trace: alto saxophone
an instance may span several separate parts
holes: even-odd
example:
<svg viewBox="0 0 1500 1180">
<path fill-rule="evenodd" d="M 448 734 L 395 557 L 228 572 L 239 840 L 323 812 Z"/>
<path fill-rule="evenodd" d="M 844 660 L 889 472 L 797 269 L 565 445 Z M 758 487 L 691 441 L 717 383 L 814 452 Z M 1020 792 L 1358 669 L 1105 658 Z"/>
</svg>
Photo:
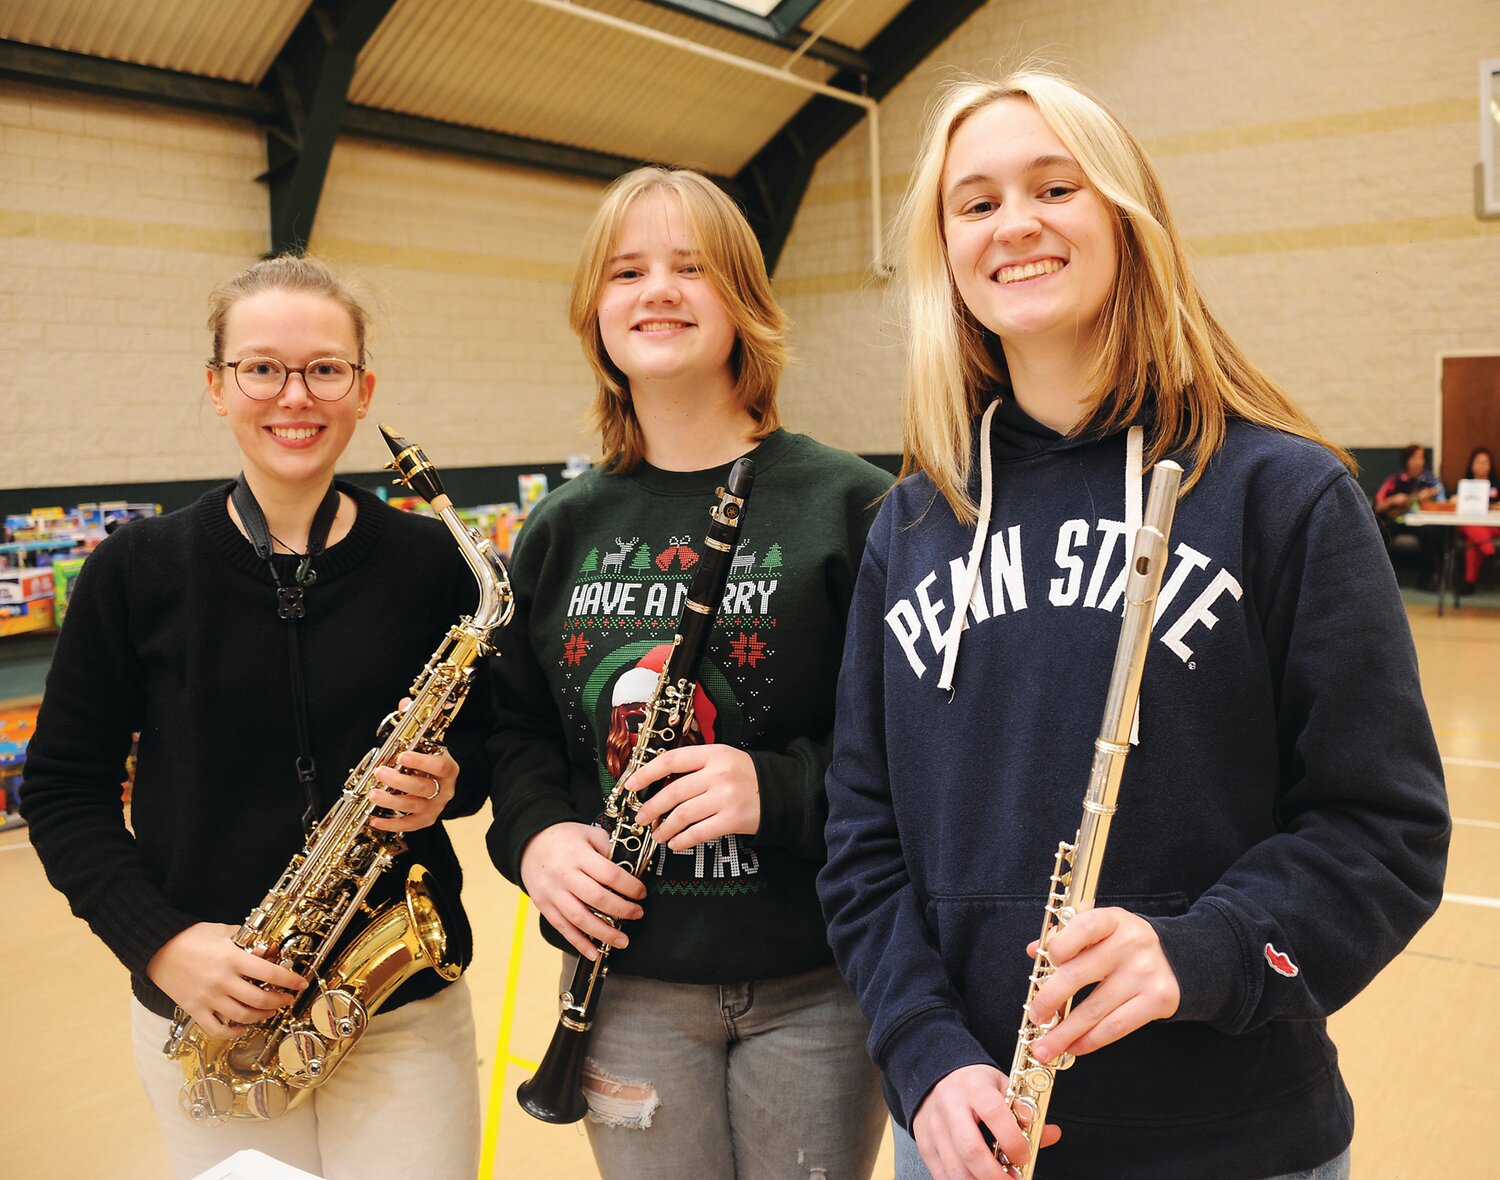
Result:
<svg viewBox="0 0 1500 1180">
<path fill-rule="evenodd" d="M 607 798 L 599 823 L 610 833 L 609 858 L 638 879 L 644 879 L 658 846 L 653 829 L 636 821 L 639 810 L 669 779 L 638 794 L 625 788 L 631 776 L 646 763 L 685 742 L 692 722 L 694 690 L 698 672 L 724 595 L 735 544 L 754 479 L 754 462 L 746 457 L 736 460 L 718 494 L 704 546 L 706 552 L 691 582 L 671 650 L 646 707 L 631 758 Z M 579 1122 L 588 1110 L 582 1086 L 585 1056 L 608 968 L 612 944 L 594 939 L 595 960 L 580 958 L 567 990 L 562 993 L 559 1023 L 536 1073 L 517 1088 L 517 1100 L 525 1112 L 542 1121 L 561 1124 Z M 615 918 L 598 913 L 611 926 L 619 925 Z"/>
<path fill-rule="evenodd" d="M 1063 1053 L 1049 1066 L 1033 1056 L 1034 1043 L 1069 1014 L 1072 999 L 1045 1025 L 1033 1021 L 1029 1013 L 1038 991 L 1056 970 L 1048 951 L 1051 939 L 1079 913 L 1092 907 L 1136 714 L 1140 685 L 1154 617 L 1154 608 L 1168 554 L 1168 543 L 1182 471 L 1178 464 L 1164 460 L 1155 466 L 1144 521 L 1136 532 L 1130 555 L 1125 595 L 1126 604 L 1079 828 L 1072 843 L 1062 842 L 1058 846 L 1042 927 L 1005 1096 L 1028 1142 L 1029 1155 L 1025 1165 L 1013 1164 L 996 1145 L 995 1158 L 1022 1180 L 1032 1180 L 1056 1073 L 1073 1065 L 1073 1054 Z"/>
<path fill-rule="evenodd" d="M 364 901 L 377 878 L 407 846 L 399 834 L 369 828 L 376 768 L 393 767 L 402 752 L 435 753 L 469 691 L 477 660 L 493 651 L 489 636 L 512 617 L 513 601 L 506 568 L 489 540 L 460 520 L 423 450 L 381 426 L 398 480 L 430 503 L 454 537 L 480 588 L 477 610 L 454 625 L 409 690 L 410 707 L 383 719 L 373 747 L 349 774 L 338 802 L 312 827 L 305 845 L 232 938 L 236 945 L 302 975 L 310 984 L 293 1003 L 227 1041 L 212 1038 L 179 1007 L 163 1052 L 182 1063 L 186 1079 L 179 1098 L 184 1112 L 196 1122 L 213 1127 L 228 1118 L 271 1119 L 293 1108 L 330 1077 L 359 1040 L 374 1012 L 413 974 L 430 966 L 448 981 L 458 978 L 462 966 L 449 956 L 439 897 L 421 865 L 411 867 L 402 898 L 374 911 Z M 354 936 L 330 959 L 347 932 Z"/>
</svg>

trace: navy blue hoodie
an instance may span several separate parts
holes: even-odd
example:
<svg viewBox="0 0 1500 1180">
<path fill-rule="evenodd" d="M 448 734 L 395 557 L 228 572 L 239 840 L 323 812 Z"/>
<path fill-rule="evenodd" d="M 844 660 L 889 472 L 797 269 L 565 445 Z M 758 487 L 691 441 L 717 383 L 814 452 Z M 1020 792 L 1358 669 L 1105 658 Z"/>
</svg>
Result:
<svg viewBox="0 0 1500 1180">
<path fill-rule="evenodd" d="M 1064 1137 L 1039 1158 L 1039 1179 L 1250 1180 L 1315 1166 L 1339 1154 L 1352 1139 L 1353 1111 L 1324 1022 L 1408 943 L 1439 902 L 1450 829 L 1440 763 L 1421 692 L 1408 622 L 1367 500 L 1334 455 L 1319 445 L 1239 421 L 1178 508 L 1141 691 L 1138 744 L 1127 759 L 1096 904 L 1121 906 L 1151 920 L 1181 987 L 1180 1010 L 1060 1072 L 1049 1113 Z M 840 684 L 834 757 L 827 781 L 829 862 L 818 880 L 835 955 L 873 1025 L 869 1046 L 895 1117 L 906 1126 L 933 1085 L 954 1069 L 979 1062 L 1009 1069 L 1056 846 L 1076 833 L 1124 605 L 1127 434 L 1063 439 L 1004 402 L 991 426 L 993 507 L 951 695 L 936 686 L 972 540 L 924 476 L 905 479 L 886 500 L 870 534 L 855 595 Z"/>
</svg>

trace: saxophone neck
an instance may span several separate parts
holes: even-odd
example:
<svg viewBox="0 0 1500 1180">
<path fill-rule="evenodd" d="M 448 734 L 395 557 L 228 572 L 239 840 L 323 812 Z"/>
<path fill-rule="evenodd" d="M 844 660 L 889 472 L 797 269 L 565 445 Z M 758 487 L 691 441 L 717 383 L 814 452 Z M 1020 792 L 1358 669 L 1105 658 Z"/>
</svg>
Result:
<svg viewBox="0 0 1500 1180">
<path fill-rule="evenodd" d="M 515 608 L 508 572 L 504 563 L 491 541 L 462 520 L 445 494 L 434 500 L 432 506 L 454 538 L 479 587 L 479 602 L 467 626 L 486 638 L 492 631 L 509 622 Z"/>
</svg>

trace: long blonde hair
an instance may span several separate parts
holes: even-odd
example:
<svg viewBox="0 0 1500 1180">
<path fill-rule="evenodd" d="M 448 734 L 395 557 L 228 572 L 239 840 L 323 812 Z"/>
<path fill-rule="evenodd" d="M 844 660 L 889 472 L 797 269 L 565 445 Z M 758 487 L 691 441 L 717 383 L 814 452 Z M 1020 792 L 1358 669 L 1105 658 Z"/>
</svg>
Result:
<svg viewBox="0 0 1500 1180">
<path fill-rule="evenodd" d="M 941 187 L 949 144 L 963 122 L 998 100 L 1014 98 L 1030 102 L 1071 153 L 1112 216 L 1118 257 L 1117 280 L 1101 312 L 1085 410 L 1074 430 L 1114 430 L 1133 422 L 1154 402 L 1155 422 L 1148 444 L 1150 463 L 1177 451 L 1189 458 L 1189 488 L 1224 441 L 1228 419 L 1238 417 L 1316 441 L 1354 469 L 1349 453 L 1324 436 L 1277 383 L 1247 359 L 1209 310 L 1196 286 L 1158 174 L 1138 141 L 1102 103 L 1075 84 L 1043 69 L 1022 69 L 998 81 L 971 77 L 955 80 L 939 91 L 932 107 L 898 223 L 906 244 L 908 353 L 902 474 L 925 472 L 961 520 L 973 524 L 978 512 L 967 489 L 971 464 L 971 423 L 997 389 L 1009 386 L 1004 354 L 996 335 L 979 323 L 957 292 L 946 252 Z"/>
<path fill-rule="evenodd" d="M 775 395 L 786 357 L 786 317 L 775 300 L 759 244 L 741 212 L 723 191 L 698 172 L 650 166 L 636 169 L 611 183 L 585 237 L 570 290 L 569 322 L 597 379 L 591 421 L 601 432 L 605 465 L 618 474 L 629 473 L 643 462 L 645 447 L 625 374 L 614 365 L 605 348 L 599 326 L 598 304 L 619 232 L 632 205 L 645 194 L 662 191 L 676 197 L 698 250 L 698 263 L 706 280 L 714 284 L 737 335 L 729 360 L 737 401 L 756 423 L 752 438 L 764 439 L 781 426 Z"/>
</svg>

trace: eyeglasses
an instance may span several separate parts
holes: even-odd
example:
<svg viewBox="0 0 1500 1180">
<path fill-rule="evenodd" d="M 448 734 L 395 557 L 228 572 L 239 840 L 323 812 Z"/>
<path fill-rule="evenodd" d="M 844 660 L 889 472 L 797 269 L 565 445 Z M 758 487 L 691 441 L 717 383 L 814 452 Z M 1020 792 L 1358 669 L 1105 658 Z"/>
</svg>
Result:
<svg viewBox="0 0 1500 1180">
<path fill-rule="evenodd" d="M 275 357 L 246 357 L 234 362 L 212 359 L 207 362 L 209 368 L 216 370 L 233 369 L 237 386 L 244 395 L 255 400 L 269 400 L 279 397 L 291 374 L 299 374 L 309 394 L 321 401 L 336 401 L 345 397 L 353 386 L 355 373 L 364 371 L 365 366 L 334 357 L 318 358 L 299 368 L 290 367 Z"/>
</svg>

